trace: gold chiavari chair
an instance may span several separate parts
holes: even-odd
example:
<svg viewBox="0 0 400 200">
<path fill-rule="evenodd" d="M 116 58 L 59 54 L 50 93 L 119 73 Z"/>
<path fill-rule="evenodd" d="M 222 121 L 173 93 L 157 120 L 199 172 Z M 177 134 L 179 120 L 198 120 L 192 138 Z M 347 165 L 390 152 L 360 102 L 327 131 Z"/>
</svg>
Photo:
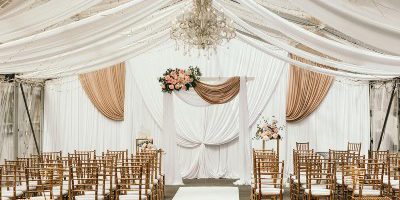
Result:
<svg viewBox="0 0 400 200">
<path fill-rule="evenodd" d="M 315 150 L 293 150 L 293 174 L 290 174 L 290 198 L 293 199 L 301 199 L 303 190 L 302 189 L 302 184 L 305 184 L 306 179 L 305 174 L 306 176 L 306 167 L 307 161 L 306 163 L 305 157 L 308 155 L 316 155 L 314 151 Z"/>
<path fill-rule="evenodd" d="M 75 200 L 89 200 L 87 199 L 96 200 L 100 200 L 106 198 L 101 194 L 99 194 L 99 186 L 98 182 L 99 178 L 99 168 L 95 162 L 86 161 L 81 161 L 80 165 L 75 165 L 71 163 L 70 166 L 70 175 L 71 189 L 69 198 Z"/>
<path fill-rule="evenodd" d="M 353 199 L 362 199 L 366 197 L 384 197 L 383 192 L 384 194 L 383 183 L 383 179 L 385 167 L 385 163 L 372 159 L 362 159 L 357 165 L 353 167 L 352 177 L 353 183 L 348 190 L 352 192 L 351 197 Z"/>
<path fill-rule="evenodd" d="M 361 151 L 361 143 L 352 143 L 348 142 L 347 149 L 349 152 L 354 152 L 359 155 L 360 155 Z"/>
<path fill-rule="evenodd" d="M 395 186 L 399 185 L 400 183 L 398 178 L 399 172 L 399 167 L 400 155 L 396 153 L 391 153 L 390 155 L 389 153 L 388 159 L 386 163 L 386 168 L 385 173 L 383 177 L 383 185 L 385 190 L 384 191 L 386 196 L 394 197 L 394 194 L 393 187 L 396 188 Z"/>
<path fill-rule="evenodd" d="M 309 142 L 304 143 L 300 143 L 296 142 L 296 150 L 310 150 L 309 146 Z"/>
<path fill-rule="evenodd" d="M 5 160 L 5 164 L 8 165 L 15 165 L 16 167 L 16 190 L 25 193 L 27 190 L 25 178 L 26 178 L 25 173 L 25 168 L 27 167 L 27 163 L 25 161 L 21 160 Z"/>
<path fill-rule="evenodd" d="M 255 184 L 256 185 L 255 196 L 257 200 L 266 199 L 278 199 L 282 200 L 284 191 L 283 186 L 283 176 L 284 162 L 270 161 L 264 161 L 261 159 L 257 159 L 256 173 L 256 177 Z"/>
<path fill-rule="evenodd" d="M 335 182 L 335 196 L 339 199 L 345 199 L 347 195 L 347 186 L 352 184 L 351 175 L 352 170 L 349 170 L 349 165 L 353 164 L 352 163 L 350 158 L 355 156 L 355 152 L 351 153 L 349 151 L 333 150 L 329 150 L 329 161 L 333 163 L 333 167 L 335 168 L 334 178 Z"/>
<path fill-rule="evenodd" d="M 148 190 L 147 185 L 148 177 L 145 172 L 144 174 L 143 165 L 128 165 L 118 167 L 118 171 L 120 175 L 118 179 L 118 185 L 116 193 L 116 200 L 144 200 L 151 199 L 149 192 L 149 188 Z"/>
<path fill-rule="evenodd" d="M 253 149 L 253 170 L 252 175 L 251 194 L 251 199 L 255 200 L 256 199 L 257 199 L 256 191 L 257 187 L 257 161 L 263 161 L 278 162 L 278 158 L 276 154 L 277 153 L 272 150 L 257 150 Z"/>
<path fill-rule="evenodd" d="M 334 198 L 335 188 L 335 182 L 334 178 L 335 170 L 332 164 L 329 159 L 324 159 L 319 156 L 310 156 L 309 161 L 307 165 L 306 176 L 306 183 L 307 184 L 303 185 L 304 189 L 304 199 L 308 199 L 310 200 L 315 198 L 319 199 L 323 198 L 332 200 Z"/>
<path fill-rule="evenodd" d="M 143 172 L 147 178 L 146 177 L 145 186 L 149 191 L 149 194 L 151 199 L 160 199 L 160 191 L 159 187 L 158 180 L 156 180 L 157 169 L 158 169 L 155 163 L 155 155 L 142 152 L 139 153 L 135 155 L 131 155 L 131 157 L 128 161 L 128 165 L 135 166 L 142 165 L 143 167 Z"/>
<path fill-rule="evenodd" d="M 21 190 L 17 190 L 17 184 L 18 180 L 17 175 L 17 165 L 13 164 L 5 164 L 1 166 L 3 170 L 2 177 L 1 198 L 6 199 L 12 199 L 14 200 L 20 197 L 24 194 Z"/>
<path fill-rule="evenodd" d="M 145 150 L 145 152 L 149 152 L 147 151 L 154 152 L 156 155 L 156 161 L 158 169 L 157 168 L 158 175 L 156 175 L 157 180 L 158 179 L 160 194 L 160 199 L 163 198 L 164 198 L 165 192 L 165 176 L 162 171 L 162 156 L 163 152 L 162 149 L 159 149 L 155 150 Z"/>
<path fill-rule="evenodd" d="M 143 157 L 148 159 L 147 162 L 149 163 L 150 177 L 150 183 L 153 190 L 152 192 L 157 199 L 161 199 L 162 193 L 161 182 L 164 180 L 161 180 L 158 176 L 159 172 L 157 171 L 159 170 L 158 163 L 158 155 L 157 151 L 143 150 L 144 151 L 137 153 L 134 157 L 133 154 L 132 153 L 132 158 L 135 157 L 138 157 L 143 156 Z"/>
<path fill-rule="evenodd" d="M 2 181 L 3 175 L 2 177 L 3 173 L 3 166 L 0 166 L 0 199 L 3 199 L 2 193 L 3 187 Z M 5 197 L 4 198 L 5 200 Z"/>
</svg>

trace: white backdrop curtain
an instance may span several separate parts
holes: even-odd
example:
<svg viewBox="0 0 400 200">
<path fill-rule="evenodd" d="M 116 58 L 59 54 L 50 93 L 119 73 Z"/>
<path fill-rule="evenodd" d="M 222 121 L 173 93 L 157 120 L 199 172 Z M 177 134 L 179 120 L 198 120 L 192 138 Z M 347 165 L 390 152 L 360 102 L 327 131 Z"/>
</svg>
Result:
<svg viewBox="0 0 400 200">
<path fill-rule="evenodd" d="M 133 75 L 138 84 L 146 105 L 156 123 L 161 124 L 162 114 L 162 95 L 159 84 L 155 81 L 169 67 L 186 67 L 190 65 L 195 65 L 199 66 L 205 77 L 223 77 L 238 76 L 269 77 L 267 78 L 259 78 L 248 83 L 248 92 L 250 120 L 249 126 L 255 123 L 259 115 L 270 99 L 281 76 L 286 68 L 285 63 L 266 55 L 250 46 L 238 41 L 231 41 L 228 49 L 222 47 L 218 49 L 218 53 L 210 58 L 200 56 L 188 57 L 179 52 L 174 51 L 173 42 L 149 53 L 144 54 L 126 63 L 134 68 Z M 177 131 L 178 151 L 180 156 L 182 176 L 186 178 L 202 178 L 209 177 L 218 178 L 222 177 L 229 178 L 238 178 L 238 167 L 233 165 L 226 165 L 227 159 L 238 160 L 233 155 L 238 155 L 238 139 L 239 127 L 237 122 L 239 105 L 237 99 L 222 105 L 216 105 L 204 108 L 200 108 L 189 105 L 177 98 L 175 102 L 175 118 Z M 142 70 L 139 66 L 147 66 L 147 71 Z M 280 50 L 280 54 L 286 54 Z"/>
<path fill-rule="evenodd" d="M 244 164 L 239 166 L 239 170 L 238 172 L 240 180 L 236 181 L 235 184 L 240 185 L 246 185 L 251 183 L 251 145 L 249 131 L 249 117 L 247 91 L 247 78 L 242 76 L 240 79 L 239 104 L 239 113 L 238 118 L 233 120 L 238 122 L 239 126 L 238 135 L 225 133 L 220 135 L 214 134 L 209 137 L 198 140 L 200 150 L 198 160 L 201 167 L 203 164 L 207 165 L 207 160 L 205 156 L 206 145 L 209 146 L 221 145 L 225 144 L 233 139 L 238 137 L 238 146 L 239 152 L 237 161 Z M 177 130 L 175 126 L 175 114 L 173 98 L 173 94 L 164 93 L 163 97 L 163 134 L 162 132 L 163 141 L 162 146 L 166 153 L 165 160 L 171 160 L 164 165 L 170 176 L 166 178 L 166 184 L 172 184 L 176 185 L 182 183 L 182 176 L 180 173 L 180 169 L 174 160 L 177 160 L 176 153 L 177 155 L 176 148 L 177 144 L 185 147 L 183 143 L 177 143 L 176 137 L 177 133 Z M 173 92 L 178 95 L 180 99 L 184 99 L 189 105 L 194 106 L 203 107 L 208 104 L 202 103 L 201 104 L 198 98 L 194 97 L 193 93 L 187 92 Z M 193 138 L 196 138 L 197 135 L 191 135 L 185 140 L 188 141 Z M 187 147 L 192 147 L 194 144 L 186 142 Z M 192 103 L 189 99 L 190 98 L 194 100 Z M 208 106 L 212 106 L 210 103 Z"/>
<path fill-rule="evenodd" d="M 44 150 L 50 151 L 59 150 L 70 152 L 76 149 L 94 149 L 101 151 L 108 149 L 133 149 L 135 134 L 144 128 L 150 131 L 155 139 L 155 144 L 161 144 L 162 140 L 160 128 L 162 124 L 162 92 L 157 80 L 168 67 L 184 68 L 190 65 L 198 65 L 206 76 L 255 76 L 255 80 L 248 83 L 249 120 L 250 134 L 255 133 L 255 127 L 261 116 L 270 117 L 275 115 L 281 123 L 285 123 L 285 116 L 288 66 L 283 62 L 269 56 L 247 44 L 235 40 L 228 43 L 229 49 L 222 47 L 218 49 L 218 54 L 208 59 L 202 56 L 185 56 L 180 52 L 174 51 L 174 43 L 170 42 L 150 52 L 127 61 L 125 102 L 126 120 L 122 122 L 116 122 L 108 119 L 101 115 L 87 98 L 76 76 L 47 82 L 45 94 Z M 178 98 L 174 101 L 178 144 L 177 148 L 181 173 L 184 178 L 239 178 L 239 165 L 237 157 L 239 153 L 237 133 L 238 135 L 238 98 L 226 104 L 201 108 L 188 105 Z M 313 114 L 298 124 L 289 124 L 281 142 L 281 151 L 280 158 L 286 160 L 286 172 L 290 169 L 291 152 L 296 141 L 310 141 L 312 147 L 319 151 L 325 151 L 331 148 L 345 148 L 346 141 L 369 143 L 369 124 L 368 85 L 340 79 L 333 84 L 325 100 Z M 253 141 L 254 147 L 261 147 L 261 141 Z M 267 143 L 267 146 L 273 148 L 276 143 Z M 216 141 L 210 140 L 216 136 L 222 136 Z M 223 144 L 218 144 L 221 140 L 230 141 Z M 218 145 L 206 145 L 208 141 Z M 283 55 L 287 53 L 275 50 Z M 363 146 L 363 152 L 369 149 Z"/>
</svg>

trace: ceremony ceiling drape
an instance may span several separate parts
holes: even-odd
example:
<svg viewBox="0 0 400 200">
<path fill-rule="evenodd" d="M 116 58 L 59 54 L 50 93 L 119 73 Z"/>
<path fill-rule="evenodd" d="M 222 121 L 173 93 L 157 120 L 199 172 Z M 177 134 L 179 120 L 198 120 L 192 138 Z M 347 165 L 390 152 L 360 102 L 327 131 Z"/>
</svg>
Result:
<svg viewBox="0 0 400 200">
<path fill-rule="evenodd" d="M 30 9 L 20 11 L 13 15 L 5 18 L 0 18 L 0 42 L 2 43 L 10 41 L 35 34 L 43 31 L 43 29 L 50 27 L 50 26 L 67 19 L 97 4 L 101 2 L 101 0 L 76 0 L 72 1 L 58 0 L 51 0 Z"/>
<path fill-rule="evenodd" d="M 0 73 L 20 73 L 19 78 L 54 78 L 85 73 L 116 64 L 144 53 L 156 47 L 169 39 L 169 30 L 170 22 L 180 13 L 176 10 L 182 10 L 190 6 L 190 1 L 157 0 L 151 1 L 136 0 L 123 3 L 114 8 L 106 10 L 83 19 L 63 24 L 47 30 L 23 34 L 0 45 Z M 389 79 L 400 74 L 400 57 L 376 52 L 356 47 L 325 38 L 290 22 L 271 12 L 254 1 L 238 1 L 242 4 L 228 0 L 213 0 L 215 7 L 223 9 L 228 17 L 232 19 L 240 30 L 253 35 L 281 49 L 320 64 L 334 67 L 339 70 L 320 69 L 312 65 L 295 63 L 290 59 L 276 55 L 275 57 L 301 67 L 327 74 L 346 77 L 359 80 Z M 66 18 L 71 14 L 72 7 L 77 5 L 71 3 L 70 5 L 56 4 L 59 0 L 52 0 L 22 11 L 21 15 L 26 16 L 30 13 L 42 11 L 39 18 L 32 17 L 27 20 L 31 27 L 41 27 L 45 24 L 53 24 Z M 325 58 L 299 50 L 280 38 L 274 37 L 265 31 L 266 27 L 285 35 L 293 42 L 299 42 L 340 60 L 333 60 Z M 79 0 L 74 3 L 90 7 L 87 0 Z M 15 13 L 0 20 L 17 19 L 19 15 Z M 55 10 L 64 10 L 63 14 L 59 16 L 54 16 Z M 54 6 L 54 12 L 44 12 L 50 5 Z M 273 53 L 264 49 L 269 55 Z M 241 41 L 247 41 L 240 36 Z"/>
<path fill-rule="evenodd" d="M 291 38 L 313 49 L 333 57 L 358 65 L 371 69 L 375 69 L 378 67 L 388 71 L 399 72 L 400 60 L 399 56 L 386 55 L 342 44 L 328 39 L 306 30 L 292 23 L 263 7 L 258 5 L 254 0 L 237 0 L 242 4 L 249 8 L 249 9 L 263 17 L 265 23 Z"/>
<path fill-rule="evenodd" d="M 124 120 L 124 111 L 125 89 L 125 63 L 121 63 L 111 67 L 88 73 L 79 75 L 79 79 L 84 90 L 88 97 L 94 105 L 102 114 L 108 118 L 113 120 L 120 121 Z"/>
<path fill-rule="evenodd" d="M 400 23 L 398 23 L 400 16 L 399 12 L 394 9 L 400 7 L 399 1 L 387 0 L 380 0 L 379 2 L 367 1 L 330 1 L 308 0 L 292 0 L 293 3 L 328 25 L 350 36 L 368 44 L 388 52 L 394 55 L 400 55 Z"/>
</svg>

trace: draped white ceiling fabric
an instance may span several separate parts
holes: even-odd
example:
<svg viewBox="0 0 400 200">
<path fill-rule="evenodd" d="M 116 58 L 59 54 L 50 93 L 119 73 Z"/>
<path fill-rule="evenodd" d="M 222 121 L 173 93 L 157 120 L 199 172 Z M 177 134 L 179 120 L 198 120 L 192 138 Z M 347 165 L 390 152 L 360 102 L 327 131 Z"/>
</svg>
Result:
<svg viewBox="0 0 400 200">
<path fill-rule="evenodd" d="M 400 13 L 395 8 L 400 8 L 400 1 L 392 0 L 381 0 L 376 2 L 372 1 L 350 1 L 346 0 L 332 1 L 308 0 L 292 0 L 293 3 L 328 25 L 350 36 L 366 43 L 395 55 L 400 55 L 400 25 L 399 21 L 400 17 Z"/>
<path fill-rule="evenodd" d="M 45 90 L 44 138 L 43 147 L 44 151 L 56 151 L 71 152 L 76 149 L 103 151 L 107 149 L 121 150 L 126 149 L 134 150 L 134 141 L 137 133 L 144 129 L 151 131 L 157 145 L 162 144 L 163 140 L 161 128 L 162 123 L 163 97 L 157 78 L 169 67 L 185 68 L 189 65 L 198 65 L 204 74 L 209 77 L 252 76 L 256 79 L 248 83 L 249 121 L 250 135 L 255 133 L 256 125 L 262 116 L 267 117 L 276 116 L 280 123 L 288 127 L 281 142 L 280 158 L 285 160 L 286 174 L 291 171 L 291 153 L 296 141 L 310 141 L 311 146 L 317 151 L 326 151 L 330 148 L 345 149 L 346 141 L 363 143 L 363 152 L 368 151 L 369 126 L 368 84 L 338 79 L 333 84 L 326 98 L 317 110 L 305 120 L 294 124 L 286 124 L 285 115 L 288 74 L 288 65 L 281 61 L 265 54 L 248 44 L 236 40 L 228 43 L 229 49 L 225 47 L 218 48 L 218 54 L 208 59 L 202 56 L 185 56 L 180 52 L 174 51 L 174 42 L 169 42 L 158 48 L 127 61 L 125 96 L 125 121 L 117 122 L 107 119 L 95 108 L 87 97 L 76 76 L 54 80 L 47 82 Z M 183 178 L 238 178 L 240 169 L 238 156 L 240 152 L 238 142 L 238 99 L 222 105 L 203 107 L 195 107 L 187 104 L 179 98 L 175 98 L 174 106 L 177 135 L 178 166 Z M 261 147 L 261 141 L 253 141 L 253 147 Z M 267 143 L 267 148 L 274 148 L 274 144 Z M 282 55 L 287 53 L 277 50 L 273 50 Z"/>
<path fill-rule="evenodd" d="M 291 45 L 272 36 L 247 22 L 248 20 L 258 16 L 254 16 L 253 12 L 244 10 L 240 6 L 235 3 L 229 1 L 219 0 L 214 1 L 215 7 L 220 9 L 224 9 L 227 16 L 231 18 L 238 26 L 247 30 L 256 36 L 267 42 L 284 50 L 293 54 L 298 55 L 309 60 L 325 65 L 334 67 L 343 70 L 342 72 L 327 70 L 319 69 L 315 66 L 312 67 L 307 65 L 301 64 L 295 64 L 300 67 L 307 68 L 311 68 L 315 71 L 322 73 L 331 75 L 348 77 L 356 79 L 384 79 L 385 77 L 390 78 L 396 75 L 400 75 L 399 70 L 387 71 L 383 70 L 378 67 L 372 68 L 367 68 L 363 66 L 360 66 L 349 63 L 336 61 L 328 58 L 321 57 L 299 49 Z M 258 22 L 267 27 L 269 27 L 265 23 L 261 18 Z M 239 39 L 243 40 L 239 33 Z M 289 61 L 287 59 L 279 58 L 286 61 Z M 243 19 L 238 16 L 238 15 L 242 15 Z M 259 41 L 256 44 L 261 45 Z M 351 74 L 346 72 L 353 72 Z M 295 62 L 292 59 L 291 62 Z"/>
<path fill-rule="evenodd" d="M 254 0 L 237 0 L 251 10 L 263 17 L 265 23 L 291 38 L 299 42 L 325 54 L 354 64 L 363 66 L 372 69 L 380 68 L 389 71 L 394 71 L 399 72 L 400 60 L 400 56 L 385 55 L 342 44 L 328 39 L 306 30 L 290 22 L 256 3 Z"/>
<path fill-rule="evenodd" d="M 24 12 L 19 12 L 13 16 L 8 17 L 4 19 L 0 19 L 0 42 L 4 43 L 5 42 L 22 37 L 31 35 L 48 27 L 71 17 L 97 4 L 103 0 L 76 0 L 72 1 L 58 0 L 52 0 L 36 7 L 29 9 Z"/>
<path fill-rule="evenodd" d="M 0 67 L 0 73 L 18 73 L 20 78 L 55 78 L 79 74 L 106 67 L 129 59 L 151 50 L 168 40 L 170 22 L 183 10 L 191 5 L 191 1 L 157 0 L 135 0 L 127 2 L 80 20 L 47 29 L 45 28 L 69 18 L 74 14 L 91 7 L 100 2 L 89 0 L 78 0 L 71 2 L 56 0 L 51 0 L 38 4 L 29 1 L 11 6 L 9 11 L 5 11 L 4 16 L 0 16 L 0 27 L 3 32 L 0 36 Z M 299 66 L 323 73 L 346 77 L 358 80 L 389 79 L 400 74 L 400 57 L 396 55 L 381 54 L 322 37 L 288 21 L 275 14 L 253 0 L 246 1 L 240 0 L 241 4 L 228 0 L 215 0 L 214 6 L 226 10 L 228 15 L 240 28 L 281 49 L 321 64 L 336 67 L 338 71 L 327 69 L 322 70 L 310 65 Z M 390 33 L 398 31 L 389 27 L 397 27 L 395 23 L 388 22 L 380 26 L 383 32 L 380 39 L 363 38 L 366 34 L 360 29 L 354 30 L 354 34 L 361 35 L 359 40 L 367 42 L 373 40 L 375 45 L 384 46 L 396 50 L 397 44 L 389 42 L 397 37 Z M 277 33 L 285 35 L 295 42 L 302 43 L 329 56 L 335 57 L 339 60 L 325 58 L 297 49 L 286 41 L 270 36 L 265 28 L 273 29 Z M 369 20 L 370 24 L 383 21 L 382 16 L 374 21 L 371 17 L 363 16 L 363 20 Z M 288 62 L 287 58 L 275 56 L 279 59 Z M 354 6 L 345 10 L 355 10 Z M 330 2 L 325 8 L 331 8 Z M 375 11 L 370 13 L 378 15 Z M 390 0 L 385 0 L 390 5 Z"/>
</svg>

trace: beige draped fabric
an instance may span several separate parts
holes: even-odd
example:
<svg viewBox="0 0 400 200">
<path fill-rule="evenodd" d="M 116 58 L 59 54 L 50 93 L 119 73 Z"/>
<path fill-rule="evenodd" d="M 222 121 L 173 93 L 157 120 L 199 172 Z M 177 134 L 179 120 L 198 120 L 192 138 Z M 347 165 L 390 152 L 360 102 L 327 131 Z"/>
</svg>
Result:
<svg viewBox="0 0 400 200">
<path fill-rule="evenodd" d="M 108 68 L 80 75 L 79 77 L 81 84 L 87 95 L 96 108 L 105 116 L 110 119 L 118 121 L 124 121 L 124 106 L 125 84 L 125 64 L 121 63 Z"/>
<path fill-rule="evenodd" d="M 232 77 L 222 84 L 214 85 L 207 84 L 199 81 L 196 82 L 196 86 L 194 88 L 196 92 L 202 99 L 211 104 L 221 104 L 226 103 L 230 101 L 236 97 L 240 90 L 240 77 Z"/>
<path fill-rule="evenodd" d="M 316 110 L 323 100 L 329 91 L 330 87 L 334 80 L 334 77 L 306 70 L 300 68 L 295 66 L 291 66 L 290 71 L 289 84 L 289 88 L 287 97 L 286 114 L 286 120 L 289 122 L 294 122 L 302 120 L 311 114 L 315 110 Z M 295 55 L 291 54 L 289 55 L 294 59 L 306 63 L 312 64 L 321 67 L 328 68 L 328 66 L 321 65 L 316 63 L 312 63 L 309 61 Z"/>
</svg>

